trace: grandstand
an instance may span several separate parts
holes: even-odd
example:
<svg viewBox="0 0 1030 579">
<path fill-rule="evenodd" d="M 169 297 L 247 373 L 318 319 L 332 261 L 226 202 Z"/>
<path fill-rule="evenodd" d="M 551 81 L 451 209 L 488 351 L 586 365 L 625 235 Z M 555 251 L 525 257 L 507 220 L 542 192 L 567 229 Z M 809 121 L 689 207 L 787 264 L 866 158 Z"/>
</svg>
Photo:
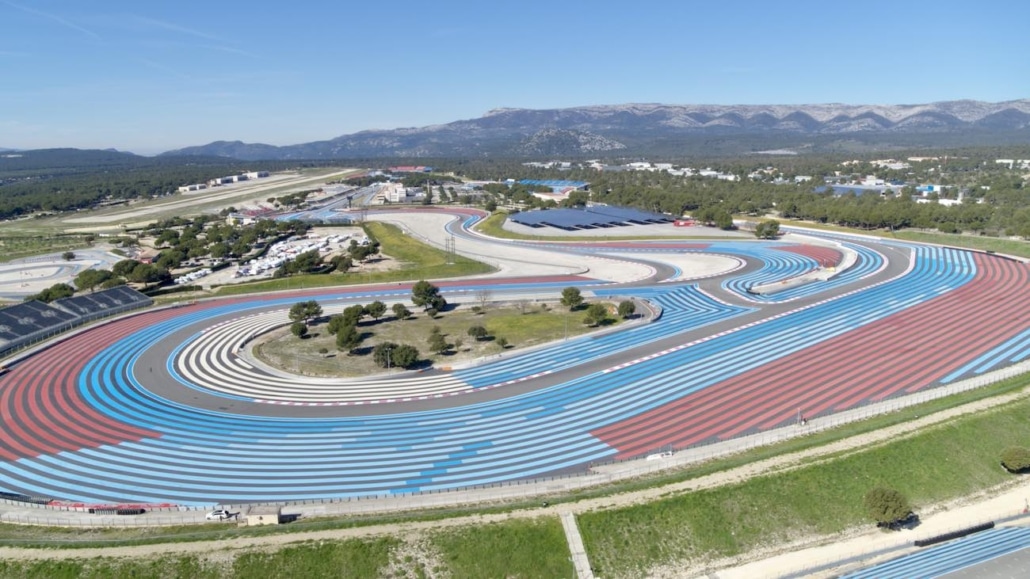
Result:
<svg viewBox="0 0 1030 579">
<path fill-rule="evenodd" d="M 583 209 L 557 209 L 522 212 L 509 216 L 512 222 L 535 228 L 553 227 L 569 231 L 639 225 L 670 223 L 673 219 L 664 215 L 630 208 L 598 205 L 594 205 Z"/>
<path fill-rule="evenodd" d="M 117 286 L 106 290 L 54 300 L 52 306 L 78 316 L 85 321 L 116 314 L 148 305 L 153 302 L 149 297 L 127 286 Z"/>
<path fill-rule="evenodd" d="M 127 286 L 120 286 L 93 293 L 59 299 L 51 304 L 33 300 L 0 309 L 0 355 L 4 355 L 12 351 L 71 329 L 86 322 L 150 305 L 153 300 L 143 294 Z"/>
</svg>

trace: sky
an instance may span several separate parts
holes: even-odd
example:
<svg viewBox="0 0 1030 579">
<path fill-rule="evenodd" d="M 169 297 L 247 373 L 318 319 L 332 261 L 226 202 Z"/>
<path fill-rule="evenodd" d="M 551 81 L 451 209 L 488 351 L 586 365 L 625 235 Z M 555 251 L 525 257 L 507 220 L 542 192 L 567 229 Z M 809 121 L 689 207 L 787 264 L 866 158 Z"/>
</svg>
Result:
<svg viewBox="0 0 1030 579">
<path fill-rule="evenodd" d="M 122 0 L 0 0 L 0 148 L 114 148 L 146 155 L 222 139 L 282 145 L 328 139 L 362 130 L 422 126 L 478 117 L 494 108 L 549 108 L 628 103 L 701 104 L 913 104 L 966 98 L 994 102 L 1030 98 L 1030 3 L 1023 0 L 958 1 L 698 0 L 615 2 L 604 0 L 523 0 L 519 2 L 382 0 L 378 2 L 225 0 L 146 2 Z"/>
</svg>

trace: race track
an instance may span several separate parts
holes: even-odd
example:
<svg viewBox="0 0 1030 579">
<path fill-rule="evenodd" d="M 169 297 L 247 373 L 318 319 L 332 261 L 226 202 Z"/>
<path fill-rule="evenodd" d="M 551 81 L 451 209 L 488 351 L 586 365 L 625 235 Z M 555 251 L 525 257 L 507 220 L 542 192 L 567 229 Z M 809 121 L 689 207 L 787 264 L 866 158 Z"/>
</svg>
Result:
<svg viewBox="0 0 1030 579">
<path fill-rule="evenodd" d="M 440 212 L 432 221 L 404 211 L 382 216 L 419 235 L 455 235 L 460 253 L 488 254 L 505 263 L 500 277 L 438 283 L 450 303 L 468 302 L 476 291 L 488 287 L 496 298 L 554 295 L 571 284 L 597 296 L 646 300 L 660 314 L 650 323 L 628 324 L 624 330 L 570 340 L 468 368 L 351 380 L 313 379 L 267 371 L 237 355 L 252 335 L 284 323 L 291 303 L 315 298 L 329 311 L 372 300 L 407 301 L 411 285 L 348 287 L 204 302 L 187 307 L 150 311 L 96 327 L 64 340 L 19 363 L 0 379 L 0 491 L 88 502 L 170 502 L 187 505 L 296 500 L 421 492 L 516 480 L 586 469 L 592 462 L 642 456 L 658 449 L 679 448 L 790 424 L 800 414 L 813 417 L 936 386 L 1018 362 L 1030 356 L 1030 266 L 998 256 L 953 249 L 841 237 L 819 241 L 710 241 L 541 243 L 489 241 L 466 230 L 479 214 L 466 211 L 456 217 Z M 778 283 L 822 267 L 839 265 L 850 260 L 831 280 L 799 285 L 765 297 L 747 293 L 752 286 Z M 689 255 L 717 256 L 728 272 L 683 281 Z"/>
</svg>

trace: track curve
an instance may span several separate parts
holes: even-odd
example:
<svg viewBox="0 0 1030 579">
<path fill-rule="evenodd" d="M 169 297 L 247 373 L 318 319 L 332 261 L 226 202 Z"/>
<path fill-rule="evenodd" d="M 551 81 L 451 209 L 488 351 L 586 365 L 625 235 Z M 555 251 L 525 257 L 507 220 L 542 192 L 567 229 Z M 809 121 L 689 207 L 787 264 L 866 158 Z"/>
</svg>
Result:
<svg viewBox="0 0 1030 579">
<path fill-rule="evenodd" d="M 838 239 L 857 255 L 856 264 L 827 282 L 804 285 L 766 299 L 748 295 L 745 289 L 758 280 L 785 279 L 841 256 L 833 247 L 800 247 L 795 243 L 716 242 L 702 243 L 536 244 L 537 250 L 579 255 L 640 253 L 642 261 L 660 263 L 662 252 L 701 252 L 732 257 L 748 265 L 726 276 L 685 283 L 606 287 L 606 280 L 569 276 L 440 283 L 450 300 L 488 285 L 495 292 L 541 292 L 576 284 L 598 295 L 631 296 L 652 301 L 663 311 L 659 321 L 602 336 L 581 338 L 491 364 L 446 373 L 342 382 L 282 377 L 240 364 L 232 350 L 254 330 L 300 299 L 341 305 L 371 298 L 399 299 L 410 290 L 406 284 L 330 290 L 219 301 L 131 316 L 68 338 L 17 365 L 0 380 L 0 489 L 84 501 L 163 502 L 198 504 L 293 500 L 427 491 L 514 480 L 585 467 L 590 461 L 638 456 L 660 447 L 679 447 L 774 427 L 793 420 L 799 408 L 812 417 L 1007 365 L 1030 355 L 1030 316 L 1020 304 L 1030 302 L 1028 266 L 995 256 L 944 248 Z"/>
</svg>

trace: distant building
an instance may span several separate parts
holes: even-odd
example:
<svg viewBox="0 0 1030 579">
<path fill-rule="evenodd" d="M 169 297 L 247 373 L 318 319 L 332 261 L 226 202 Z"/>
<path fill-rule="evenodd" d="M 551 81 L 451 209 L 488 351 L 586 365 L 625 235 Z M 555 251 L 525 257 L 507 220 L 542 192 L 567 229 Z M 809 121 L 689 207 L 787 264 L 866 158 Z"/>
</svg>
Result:
<svg viewBox="0 0 1030 579">
<path fill-rule="evenodd" d="M 246 225 L 250 225 L 256 222 L 255 218 L 251 216 L 240 213 L 231 213 L 226 216 L 226 222 L 228 226 Z"/>
</svg>

